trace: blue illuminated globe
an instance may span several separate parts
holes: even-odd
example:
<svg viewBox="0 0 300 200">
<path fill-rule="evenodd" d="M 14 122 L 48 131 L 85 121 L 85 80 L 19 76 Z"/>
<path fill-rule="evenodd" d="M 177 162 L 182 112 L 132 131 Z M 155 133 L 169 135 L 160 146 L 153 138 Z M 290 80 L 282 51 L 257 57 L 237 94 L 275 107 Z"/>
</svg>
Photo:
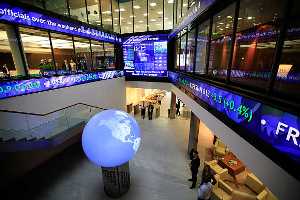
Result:
<svg viewBox="0 0 300 200">
<path fill-rule="evenodd" d="M 108 167 L 115 167 L 123 164 L 132 159 L 136 153 L 140 145 L 141 141 L 140 133 L 140 129 L 138 124 L 134 118 L 125 112 L 117 110 L 108 110 L 101 112 L 92 117 L 86 125 L 83 132 L 82 139 L 82 143 L 83 149 L 86 155 L 90 161 L 99 166 Z"/>
</svg>

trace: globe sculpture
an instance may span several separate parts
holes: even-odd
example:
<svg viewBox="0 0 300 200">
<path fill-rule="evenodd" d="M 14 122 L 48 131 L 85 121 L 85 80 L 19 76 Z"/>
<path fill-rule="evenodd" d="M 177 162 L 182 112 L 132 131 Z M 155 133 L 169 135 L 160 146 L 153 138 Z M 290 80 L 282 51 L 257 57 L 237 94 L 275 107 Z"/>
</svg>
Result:
<svg viewBox="0 0 300 200">
<path fill-rule="evenodd" d="M 113 109 L 100 112 L 91 118 L 85 126 L 82 137 L 82 144 L 84 152 L 90 161 L 96 165 L 101 167 L 105 191 L 109 196 L 118 197 L 128 191 L 130 185 L 129 166 L 129 160 L 131 160 L 137 152 L 141 142 L 140 131 L 139 125 L 134 118 L 125 112 Z"/>
</svg>

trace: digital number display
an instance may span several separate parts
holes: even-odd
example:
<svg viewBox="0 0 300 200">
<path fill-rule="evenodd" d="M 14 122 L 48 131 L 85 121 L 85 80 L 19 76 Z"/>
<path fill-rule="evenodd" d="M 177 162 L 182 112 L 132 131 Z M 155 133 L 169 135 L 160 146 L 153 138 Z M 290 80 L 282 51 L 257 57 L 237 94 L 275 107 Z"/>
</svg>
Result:
<svg viewBox="0 0 300 200">
<path fill-rule="evenodd" d="M 173 84 L 180 86 L 189 91 L 193 95 L 197 97 L 211 107 L 224 114 L 240 126 L 246 129 L 250 133 L 261 139 L 268 144 L 272 145 L 272 147 L 281 152 L 288 155 L 293 160 L 300 164 L 300 117 L 280 110 L 249 98 L 244 97 L 239 95 L 216 87 L 184 75 L 171 72 L 169 72 L 169 78 Z"/>
<path fill-rule="evenodd" d="M 0 3 L 0 20 L 28 26 L 33 27 L 45 29 L 73 35 L 80 36 L 92 39 L 110 42 L 114 43 L 117 42 L 121 42 L 121 38 L 113 34 L 107 33 L 81 24 L 72 22 L 64 21 L 60 19 L 56 18 L 40 13 L 31 11 L 27 9 L 14 6 L 7 3 Z"/>
<path fill-rule="evenodd" d="M 123 71 L 107 71 L 105 72 L 90 73 L 82 74 L 70 75 L 54 77 L 25 80 L 12 81 L 8 82 L 0 83 L 0 99 L 27 94 L 44 91 L 54 89 L 66 87 L 90 82 L 103 80 L 120 77 L 124 75 Z"/>
<path fill-rule="evenodd" d="M 151 35 L 133 36 L 124 39 L 123 46 L 123 53 L 125 66 L 124 68 L 126 76 L 142 76 L 163 77 L 167 77 L 167 40 L 168 34 L 158 34 L 156 35 Z"/>
</svg>

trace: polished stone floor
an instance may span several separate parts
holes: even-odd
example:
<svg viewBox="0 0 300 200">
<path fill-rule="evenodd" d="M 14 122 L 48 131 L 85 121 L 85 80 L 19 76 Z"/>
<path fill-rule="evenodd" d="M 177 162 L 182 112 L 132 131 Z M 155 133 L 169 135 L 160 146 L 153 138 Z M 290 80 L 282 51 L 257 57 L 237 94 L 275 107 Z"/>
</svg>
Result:
<svg viewBox="0 0 300 200">
<path fill-rule="evenodd" d="M 137 118 L 142 130 L 142 144 L 135 158 L 130 163 L 131 180 L 132 184 L 129 192 L 119 199 L 126 200 L 159 200 L 176 199 L 181 200 L 196 199 L 196 190 L 189 189 L 190 184 L 187 180 L 190 175 L 187 157 L 187 142 L 189 127 L 189 120 L 183 119 L 179 119 L 171 120 L 164 116 L 150 121 L 146 119 L 142 120 L 139 116 Z M 19 199 L 64 200 L 101 200 L 110 199 L 104 194 L 103 189 L 101 170 L 90 163 L 84 155 L 80 143 L 69 148 L 65 151 L 26 176 L 16 185 L 13 188 L 5 199 Z"/>
</svg>

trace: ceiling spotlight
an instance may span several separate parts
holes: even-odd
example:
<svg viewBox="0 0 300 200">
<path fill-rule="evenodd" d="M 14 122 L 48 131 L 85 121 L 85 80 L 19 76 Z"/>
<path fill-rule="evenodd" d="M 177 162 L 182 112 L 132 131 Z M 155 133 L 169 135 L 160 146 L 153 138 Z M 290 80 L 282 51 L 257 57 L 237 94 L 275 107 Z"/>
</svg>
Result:
<svg viewBox="0 0 300 200">
<path fill-rule="evenodd" d="M 156 12 L 160 15 L 164 13 L 161 11 Z"/>
<path fill-rule="evenodd" d="M 244 18 L 240 18 L 239 16 L 238 20 L 242 20 Z"/>
<path fill-rule="evenodd" d="M 156 19 L 152 19 L 149 21 L 154 22 L 156 21 Z"/>
<path fill-rule="evenodd" d="M 151 5 L 149 6 L 153 7 L 157 5 L 155 2 L 153 2 L 149 4 Z"/>
<path fill-rule="evenodd" d="M 135 9 L 139 9 L 142 8 L 138 5 L 134 5 L 133 8 Z"/>
<path fill-rule="evenodd" d="M 254 18 L 250 16 L 246 18 L 248 19 L 249 20 L 253 19 Z"/>
</svg>

